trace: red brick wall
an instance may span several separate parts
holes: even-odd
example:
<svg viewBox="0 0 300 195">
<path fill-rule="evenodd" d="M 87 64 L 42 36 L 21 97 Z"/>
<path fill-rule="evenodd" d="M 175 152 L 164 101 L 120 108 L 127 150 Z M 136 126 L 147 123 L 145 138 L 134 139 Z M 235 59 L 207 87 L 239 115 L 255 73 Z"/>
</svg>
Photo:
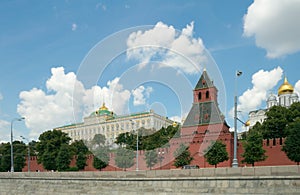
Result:
<svg viewBox="0 0 300 195">
<path fill-rule="evenodd" d="M 159 150 L 163 156 L 163 160 L 155 165 L 152 169 L 177 169 L 173 164 L 174 160 L 175 159 L 173 155 L 175 151 L 180 145 L 181 143 L 189 145 L 189 149 L 194 159 L 191 163 L 193 165 L 198 165 L 200 168 L 213 167 L 207 163 L 203 155 L 203 149 L 210 145 L 210 140 L 215 138 L 216 135 L 208 136 L 204 138 L 204 134 L 197 134 L 193 136 L 185 136 L 181 139 L 175 138 L 171 139 L 170 143 L 170 147 L 162 148 L 157 149 L 157 153 Z M 275 145 L 272 140 L 269 141 L 269 145 L 267 145 L 267 140 L 263 140 L 263 147 L 266 151 L 267 159 L 264 161 L 255 163 L 255 166 L 267 166 L 290 165 L 296 165 L 297 163 L 289 160 L 286 155 L 281 149 L 283 145 L 280 145 L 280 139 L 276 139 Z M 226 145 L 227 151 L 229 155 L 229 160 L 225 162 L 218 164 L 218 167 L 231 167 L 233 156 L 233 139 L 231 133 L 222 133 L 218 136 L 218 140 L 220 140 Z M 37 164 L 37 158 L 33 156 L 30 163 L 30 171 L 46 171 L 41 164 Z M 146 165 L 144 158 L 144 151 L 139 151 L 139 170 L 149 170 Z M 93 159 L 93 155 L 89 155 L 87 159 L 87 165 L 83 171 L 100 171 L 96 169 L 92 166 Z M 123 170 L 115 166 L 113 160 L 114 156 L 111 153 L 111 158 L 110 165 L 102 170 L 105 171 L 116 171 Z M 242 159 L 241 155 L 243 152 L 243 147 L 240 141 L 238 144 L 238 154 L 239 166 L 251 166 L 253 165 L 248 165 L 241 163 Z M 76 160 L 75 158 L 71 160 L 70 166 L 75 166 Z M 128 171 L 137 169 L 135 164 L 133 167 L 127 169 Z M 28 170 L 27 163 L 26 164 L 22 171 L 25 172 Z"/>
<path fill-rule="evenodd" d="M 285 152 L 282 151 L 282 144 L 284 143 L 284 139 L 282 139 L 282 143 L 280 143 L 280 139 L 279 138 L 274 140 L 276 141 L 273 144 L 273 139 L 271 140 L 269 140 L 269 145 L 267 144 L 267 140 L 263 140 L 263 147 L 266 151 L 265 156 L 266 154 L 267 158 L 265 161 L 258 162 L 253 165 L 256 166 L 269 166 L 288 165 L 296 165 L 297 163 L 290 160 L 288 158 L 285 153 Z M 244 151 L 241 142 L 240 143 L 238 148 L 239 160 L 239 166 L 253 166 L 244 164 L 241 162 L 243 158 L 241 156 Z"/>
</svg>

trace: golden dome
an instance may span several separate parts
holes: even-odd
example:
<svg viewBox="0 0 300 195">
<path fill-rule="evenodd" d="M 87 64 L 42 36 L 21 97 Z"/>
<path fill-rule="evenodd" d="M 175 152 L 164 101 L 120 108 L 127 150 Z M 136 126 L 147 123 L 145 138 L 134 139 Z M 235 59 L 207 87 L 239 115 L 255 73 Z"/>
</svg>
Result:
<svg viewBox="0 0 300 195">
<path fill-rule="evenodd" d="M 108 109 L 105 105 L 105 103 L 103 103 L 101 108 L 98 110 L 108 110 Z"/>
<path fill-rule="evenodd" d="M 287 94 L 293 93 L 294 89 L 292 85 L 288 83 L 288 81 L 286 77 L 285 76 L 284 82 L 280 87 L 278 90 L 278 95 Z"/>
</svg>

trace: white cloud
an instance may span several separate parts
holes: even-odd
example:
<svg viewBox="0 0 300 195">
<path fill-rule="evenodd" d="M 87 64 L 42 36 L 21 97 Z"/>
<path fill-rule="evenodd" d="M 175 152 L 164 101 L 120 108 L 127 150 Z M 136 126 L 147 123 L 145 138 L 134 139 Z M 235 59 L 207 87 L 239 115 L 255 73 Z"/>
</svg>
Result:
<svg viewBox="0 0 300 195">
<path fill-rule="evenodd" d="M 100 8 L 104 11 L 108 10 L 107 9 L 106 5 L 101 3 L 97 3 L 96 5 L 96 9 L 99 9 Z"/>
<path fill-rule="evenodd" d="M 9 132 L 10 128 L 10 122 L 3 120 L 0 119 L 0 133 L 1 137 L 0 139 L 0 143 L 5 142 L 10 139 L 10 132 L 9 134 L 10 130 Z"/>
<path fill-rule="evenodd" d="M 153 90 L 153 88 L 152 87 L 148 87 L 146 88 L 143 86 L 139 86 L 139 87 L 133 90 L 132 91 L 133 99 L 134 97 L 133 102 L 134 106 L 145 105 L 146 103 L 146 98 L 149 98 L 151 93 Z"/>
<path fill-rule="evenodd" d="M 298 80 L 295 85 L 294 89 L 297 94 L 300 95 L 300 80 Z"/>
<path fill-rule="evenodd" d="M 180 31 L 176 31 L 173 26 L 168 26 L 162 22 L 158 22 L 153 28 L 144 32 L 140 31 L 135 32 L 131 34 L 127 40 L 127 59 L 133 59 L 138 60 L 141 64 L 145 65 L 151 61 L 159 59 L 162 63 L 159 65 L 164 66 L 169 66 L 180 69 L 187 73 L 191 74 L 199 72 L 199 66 L 205 63 L 206 58 L 204 54 L 205 47 L 201 39 L 193 37 L 194 22 L 192 22 Z"/>
<path fill-rule="evenodd" d="M 171 117 L 170 118 L 170 119 L 179 123 L 182 123 L 182 117 L 178 116 L 173 116 Z"/>
<path fill-rule="evenodd" d="M 9 140 L 10 136 L 9 132 L 10 126 L 10 122 L 0 119 L 0 135 L 1 135 L 0 139 L 0 143 L 4 142 L 8 142 L 6 141 Z M 0 101 L 3 100 L 3 96 L 0 92 Z M 1 114 L 1 109 L 0 112 Z"/>
<path fill-rule="evenodd" d="M 248 11 L 244 18 L 244 35 L 248 37 L 254 36 L 256 40 L 256 45 L 267 50 L 267 57 L 272 58 L 276 58 L 290 54 L 300 51 L 300 41 L 299 37 L 300 31 L 300 24 L 299 20 L 300 16 L 300 0 L 256 0 L 248 7 Z"/>
<path fill-rule="evenodd" d="M 72 31 L 76 31 L 77 29 L 77 25 L 78 24 L 74 23 L 72 25 Z"/>
<path fill-rule="evenodd" d="M 130 96 L 130 91 L 123 89 L 123 87 L 119 82 L 120 79 L 118 77 L 109 82 L 108 80 L 107 87 L 103 87 L 95 86 L 90 89 L 85 90 L 85 94 L 83 97 L 83 104 L 87 106 L 85 107 L 84 112 L 84 116 L 88 115 L 89 114 L 100 106 L 104 102 L 109 109 L 117 114 L 122 114 L 125 112 L 125 108 L 129 100 Z"/>
<path fill-rule="evenodd" d="M 43 131 L 71 123 L 80 122 L 75 119 L 81 120 L 81 117 L 89 114 L 101 105 L 102 97 L 104 97 L 108 107 L 113 110 L 121 113 L 125 110 L 125 106 L 130 97 L 130 92 L 123 89 L 122 85 L 118 83 L 119 78 L 115 78 L 114 80 L 107 83 L 107 87 L 103 87 L 95 86 L 90 89 L 85 89 L 82 83 L 78 81 L 76 76 L 73 72 L 65 73 L 64 68 L 62 67 L 51 69 L 52 76 L 47 80 L 46 85 L 47 90 L 46 92 L 40 89 L 34 88 L 28 91 L 24 91 L 20 92 L 19 96 L 21 100 L 17 109 L 18 113 L 26 118 L 25 123 L 30 130 L 30 137 L 38 137 Z"/>
<path fill-rule="evenodd" d="M 238 105 L 237 110 L 243 112 L 248 113 L 253 110 L 258 109 L 261 105 L 263 101 L 266 101 L 268 91 L 269 91 L 275 87 L 282 76 L 283 72 L 283 70 L 279 67 L 278 67 L 274 69 L 270 71 L 268 71 L 260 70 L 254 74 L 253 74 L 252 78 L 252 82 L 253 86 L 252 88 L 245 91 L 238 99 Z M 230 115 L 233 116 L 233 107 L 230 112 Z"/>
</svg>

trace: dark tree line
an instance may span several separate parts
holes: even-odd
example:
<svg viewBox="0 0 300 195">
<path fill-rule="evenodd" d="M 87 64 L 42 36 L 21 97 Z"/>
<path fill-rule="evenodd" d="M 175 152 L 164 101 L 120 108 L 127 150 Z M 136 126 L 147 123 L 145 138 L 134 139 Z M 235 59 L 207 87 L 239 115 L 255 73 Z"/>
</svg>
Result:
<svg viewBox="0 0 300 195">
<path fill-rule="evenodd" d="M 27 146 L 21 141 L 14 141 L 13 144 L 13 149 L 14 167 L 14 171 L 18 172 L 22 171 L 22 169 L 25 165 L 25 157 L 27 157 Z M 3 172 L 7 172 L 11 170 L 11 145 L 8 141 L 8 143 L 1 143 L 0 146 L 0 171 Z"/>
<path fill-rule="evenodd" d="M 150 129 L 146 129 L 142 128 L 138 130 L 138 140 L 139 144 L 138 146 L 139 150 L 151 150 L 162 147 L 166 147 L 167 146 L 169 141 L 172 137 L 180 135 L 179 134 L 179 126 L 174 127 L 171 125 L 166 128 L 162 127 L 160 130 L 156 131 Z M 127 132 L 119 135 L 116 139 L 115 143 L 119 145 L 125 145 L 127 149 L 137 150 L 136 149 L 136 145 L 137 135 L 133 133 Z"/>
<path fill-rule="evenodd" d="M 243 155 L 244 159 L 243 162 L 254 165 L 255 162 L 262 161 L 266 159 L 265 152 L 262 147 L 262 143 L 263 139 L 269 140 L 273 140 L 279 138 L 282 144 L 283 137 L 286 141 L 283 143 L 282 150 L 286 153 L 288 158 L 293 161 L 299 164 L 300 160 L 300 112 L 300 102 L 293 103 L 289 108 L 278 106 L 274 106 L 269 109 L 266 113 L 267 118 L 263 122 L 262 124 L 258 123 L 254 125 L 252 129 L 247 132 L 243 133 L 244 145 L 243 143 L 245 151 Z"/>
</svg>

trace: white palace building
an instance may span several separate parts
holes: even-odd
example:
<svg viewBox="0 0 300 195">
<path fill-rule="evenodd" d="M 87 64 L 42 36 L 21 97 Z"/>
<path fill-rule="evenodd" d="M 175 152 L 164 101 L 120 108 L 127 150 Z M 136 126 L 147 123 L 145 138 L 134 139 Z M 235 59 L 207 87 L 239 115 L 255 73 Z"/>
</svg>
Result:
<svg viewBox="0 0 300 195">
<path fill-rule="evenodd" d="M 73 124 L 55 128 L 55 130 L 60 130 L 68 134 L 72 141 L 79 140 L 85 140 L 89 141 L 93 139 L 96 134 L 101 134 L 105 136 L 108 145 L 114 143 L 115 139 L 119 134 L 127 132 L 131 132 L 142 127 L 146 129 L 153 129 L 158 130 L 164 127 L 175 124 L 175 122 L 171 120 L 166 117 L 161 116 L 157 114 L 152 110 L 146 112 L 142 112 L 119 116 L 114 113 L 107 108 L 104 102 L 101 108 L 90 114 L 90 116 L 84 118 L 84 121 L 81 123 Z"/>
<path fill-rule="evenodd" d="M 249 112 L 249 118 L 248 123 L 250 128 L 252 127 L 258 122 L 262 123 L 265 119 L 266 117 L 265 113 L 267 112 L 269 108 L 276 105 L 286 107 L 288 107 L 294 103 L 299 101 L 299 97 L 298 97 L 297 93 L 294 92 L 294 88 L 293 87 L 288 81 L 286 77 L 284 79 L 284 83 L 279 87 L 278 92 L 278 96 L 274 95 L 276 94 L 271 93 L 267 99 L 267 108 L 265 109 L 261 109 Z"/>
</svg>

